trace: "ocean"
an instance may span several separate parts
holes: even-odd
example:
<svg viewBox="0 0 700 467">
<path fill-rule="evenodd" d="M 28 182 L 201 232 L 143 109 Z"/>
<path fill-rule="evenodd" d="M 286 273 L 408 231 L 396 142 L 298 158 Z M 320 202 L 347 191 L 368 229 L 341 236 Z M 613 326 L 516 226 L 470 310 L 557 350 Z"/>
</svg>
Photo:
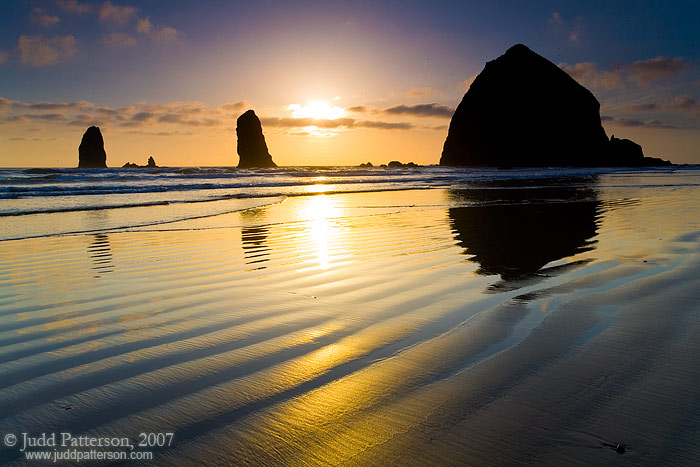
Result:
<svg viewBox="0 0 700 467">
<path fill-rule="evenodd" d="M 42 465 L 30 456 L 100 465 L 692 465 L 700 456 L 700 172 L 699 167 L 488 170 L 430 166 L 417 168 L 293 167 L 259 170 L 227 168 L 79 169 L 0 169 L 0 436 L 0 465 Z M 60 445 L 63 435 L 95 441 L 100 446 Z"/>
</svg>

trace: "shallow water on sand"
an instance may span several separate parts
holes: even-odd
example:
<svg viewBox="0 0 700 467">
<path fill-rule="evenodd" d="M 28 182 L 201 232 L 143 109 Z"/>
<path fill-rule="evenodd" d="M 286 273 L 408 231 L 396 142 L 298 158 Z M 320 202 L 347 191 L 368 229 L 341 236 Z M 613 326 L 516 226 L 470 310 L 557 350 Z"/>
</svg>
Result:
<svg viewBox="0 0 700 467">
<path fill-rule="evenodd" d="M 168 222 L 148 223 L 148 212 L 161 206 L 142 206 L 141 220 L 124 224 L 132 215 L 113 209 L 52 213 L 68 226 L 89 225 L 89 233 L 0 241 L 0 433 L 68 433 L 100 437 L 127 437 L 137 444 L 140 433 L 173 432 L 172 446 L 153 449 L 156 465 L 340 465 L 505 465 L 692 465 L 700 456 L 700 243 L 699 172 L 672 170 L 470 181 L 443 188 L 269 197 L 228 200 L 241 206 L 201 209 L 203 216 L 163 214 Z M 0 463 L 24 465 L 26 455 L 16 447 L 0 446 Z M 32 226 L 28 215 L 8 217 L 13 235 Z M 623 455 L 613 449 L 618 442 L 627 447 Z"/>
</svg>

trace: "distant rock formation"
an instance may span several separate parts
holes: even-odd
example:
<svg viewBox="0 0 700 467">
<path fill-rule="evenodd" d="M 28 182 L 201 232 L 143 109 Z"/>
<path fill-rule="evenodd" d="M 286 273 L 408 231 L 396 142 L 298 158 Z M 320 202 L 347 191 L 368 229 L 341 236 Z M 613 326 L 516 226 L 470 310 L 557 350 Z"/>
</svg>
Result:
<svg viewBox="0 0 700 467">
<path fill-rule="evenodd" d="M 360 167 L 371 168 L 375 166 L 370 162 L 366 162 L 368 163 L 362 163 L 358 166 Z"/>
<path fill-rule="evenodd" d="M 608 146 L 609 159 L 610 165 L 621 166 L 669 166 L 673 164 L 669 161 L 658 158 L 644 156 L 642 148 L 640 145 L 628 139 L 619 139 L 612 135 Z"/>
<path fill-rule="evenodd" d="M 489 62 L 473 82 L 453 115 L 439 165 L 462 166 L 517 167 L 574 166 L 633 166 L 671 164 L 654 158 L 646 158 L 628 144 L 609 141 L 601 123 L 599 110 L 600 104 L 590 91 L 582 86 L 556 65 L 519 43 L 507 50 L 505 54 Z"/>
<path fill-rule="evenodd" d="M 79 153 L 79 163 L 78 168 L 107 168 L 106 161 L 106 153 L 104 149 L 104 141 L 99 127 L 94 126 L 90 126 L 84 134 L 78 149 Z"/>
<path fill-rule="evenodd" d="M 391 161 L 387 164 L 389 168 L 413 168 L 418 167 L 418 165 L 412 162 L 411 162 L 404 164 L 398 161 Z"/>
<path fill-rule="evenodd" d="M 147 161 L 147 165 L 144 166 L 133 163 L 128 162 L 121 167 L 123 168 L 156 168 L 158 167 L 155 162 L 154 157 L 150 156 Z"/>
<path fill-rule="evenodd" d="M 240 158 L 238 168 L 262 168 L 277 167 L 268 151 L 260 121 L 252 109 L 242 114 L 237 120 L 237 151 Z"/>
</svg>

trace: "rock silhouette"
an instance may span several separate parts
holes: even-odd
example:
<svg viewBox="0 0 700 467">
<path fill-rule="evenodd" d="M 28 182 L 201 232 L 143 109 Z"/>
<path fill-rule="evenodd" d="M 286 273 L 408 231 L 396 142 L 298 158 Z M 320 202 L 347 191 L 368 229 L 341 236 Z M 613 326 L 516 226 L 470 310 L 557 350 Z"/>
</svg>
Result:
<svg viewBox="0 0 700 467">
<path fill-rule="evenodd" d="M 122 168 L 156 168 L 158 167 L 155 162 L 154 157 L 150 156 L 147 161 L 147 165 L 144 166 L 133 163 L 128 162 L 123 165 Z"/>
<path fill-rule="evenodd" d="M 268 151 L 260 121 L 252 109 L 242 114 L 237 120 L 237 151 L 240 158 L 238 168 L 260 168 L 277 167 Z"/>
<path fill-rule="evenodd" d="M 78 149 L 79 155 L 79 163 L 78 168 L 107 168 L 106 161 L 106 153 L 104 149 L 104 141 L 99 127 L 94 126 L 90 126 L 84 134 Z"/>
<path fill-rule="evenodd" d="M 595 248 L 593 238 L 597 234 L 599 202 L 591 180 L 585 179 L 568 178 L 564 179 L 538 180 L 534 187 L 532 181 L 513 180 L 498 186 L 485 185 L 467 189 L 449 190 L 450 198 L 462 206 L 448 208 L 448 215 L 457 242 L 479 267 L 477 273 L 487 275 L 498 274 L 505 282 L 543 273 L 542 269 L 547 263 Z"/>
<path fill-rule="evenodd" d="M 582 86 L 556 65 L 519 43 L 507 50 L 505 54 L 489 62 L 473 82 L 453 115 L 439 165 L 505 167 L 663 165 L 671 163 L 653 158 L 646 158 L 627 143 L 622 144 L 609 141 L 601 123 L 598 101 L 589 90 Z"/>
</svg>

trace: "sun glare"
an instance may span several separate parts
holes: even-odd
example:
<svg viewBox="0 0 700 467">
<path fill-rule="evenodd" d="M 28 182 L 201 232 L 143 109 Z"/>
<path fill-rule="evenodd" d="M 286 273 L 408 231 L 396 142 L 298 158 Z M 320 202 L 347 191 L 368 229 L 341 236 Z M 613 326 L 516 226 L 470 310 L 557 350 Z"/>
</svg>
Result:
<svg viewBox="0 0 700 467">
<path fill-rule="evenodd" d="M 314 100 L 304 106 L 297 104 L 290 104 L 287 109 L 292 111 L 292 117 L 297 118 L 301 118 L 324 119 L 331 120 L 343 117 L 345 114 L 345 110 L 340 107 L 332 105 L 325 101 L 319 100 Z"/>
</svg>

